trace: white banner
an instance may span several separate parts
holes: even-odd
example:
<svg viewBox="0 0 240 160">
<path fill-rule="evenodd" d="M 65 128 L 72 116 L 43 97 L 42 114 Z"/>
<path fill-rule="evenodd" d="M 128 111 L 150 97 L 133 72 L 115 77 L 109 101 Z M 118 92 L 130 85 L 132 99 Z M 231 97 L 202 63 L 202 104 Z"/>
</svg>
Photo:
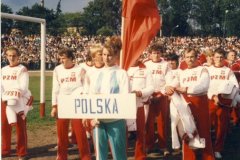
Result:
<svg viewBox="0 0 240 160">
<path fill-rule="evenodd" d="M 136 117 L 136 98 L 135 94 L 99 94 L 95 95 L 84 94 L 80 95 L 59 95 L 58 98 L 58 117 L 61 118 L 68 118 L 72 119 L 77 118 L 87 118 L 91 119 L 93 118 L 102 119 L 135 119 Z"/>
</svg>

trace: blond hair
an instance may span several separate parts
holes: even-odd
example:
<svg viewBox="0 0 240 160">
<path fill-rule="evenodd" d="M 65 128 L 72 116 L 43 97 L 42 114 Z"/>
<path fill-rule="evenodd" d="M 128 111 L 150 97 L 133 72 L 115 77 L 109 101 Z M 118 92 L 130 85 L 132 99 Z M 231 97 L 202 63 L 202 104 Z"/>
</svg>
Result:
<svg viewBox="0 0 240 160">
<path fill-rule="evenodd" d="M 92 45 L 91 45 L 89 49 L 91 57 L 94 58 L 96 54 L 96 53 L 104 51 L 103 50 L 103 46 L 100 44 L 94 44 Z"/>
<path fill-rule="evenodd" d="M 205 50 L 204 54 L 206 57 L 210 56 L 210 57 L 214 55 L 214 53 L 212 49 L 208 49 L 206 50 Z"/>
<path fill-rule="evenodd" d="M 12 46 L 8 48 L 7 47 L 6 52 L 10 51 L 14 51 L 18 54 L 16 55 L 19 56 L 21 55 L 19 49 L 13 46 Z"/>
</svg>

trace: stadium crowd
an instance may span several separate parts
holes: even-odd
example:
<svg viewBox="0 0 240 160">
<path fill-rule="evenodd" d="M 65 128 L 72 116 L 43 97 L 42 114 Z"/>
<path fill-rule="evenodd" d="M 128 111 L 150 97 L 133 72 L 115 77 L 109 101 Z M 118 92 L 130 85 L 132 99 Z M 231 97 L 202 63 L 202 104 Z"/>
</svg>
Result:
<svg viewBox="0 0 240 160">
<path fill-rule="evenodd" d="M 48 35 L 46 38 L 46 70 L 53 70 L 59 63 L 59 59 L 57 56 L 57 52 L 59 48 L 66 47 L 72 48 L 76 57 L 76 61 L 78 64 L 83 62 L 87 60 L 89 47 L 92 44 L 102 42 L 104 41 L 104 37 L 94 36 L 96 37 L 91 37 L 83 36 L 85 37 L 73 36 L 52 36 Z M 237 55 L 240 55 L 240 39 L 237 37 L 229 37 L 225 38 L 219 37 L 167 37 L 159 38 L 159 37 L 154 40 L 160 41 L 166 48 L 166 53 L 162 56 L 165 57 L 170 53 L 176 53 L 177 55 L 181 55 L 184 49 L 189 46 L 200 49 L 200 52 L 203 52 L 206 48 L 210 48 L 214 49 L 220 47 L 222 47 L 225 51 L 234 50 L 237 52 Z M 40 70 L 40 35 L 31 35 L 25 36 L 21 34 L 2 34 L 1 39 L 1 67 L 2 67 L 8 64 L 5 54 L 5 50 L 10 46 L 15 46 L 19 49 L 22 54 L 20 58 L 20 63 L 26 66 L 30 70 Z M 143 54 L 144 57 L 148 57 L 147 49 Z"/>
<path fill-rule="evenodd" d="M 2 57 L 1 65 L 2 67 L 6 65 L 7 64 L 7 60 L 5 54 L 5 50 L 10 46 L 14 46 L 18 48 L 22 54 L 20 58 L 20 63 L 24 65 L 30 70 L 39 70 L 40 68 L 40 36 L 38 35 L 32 35 L 26 36 L 19 34 L 12 34 L 8 35 L 6 34 L 2 34 L 1 39 L 1 59 Z M 80 37 L 66 36 L 62 37 L 56 36 L 49 36 L 49 34 L 46 38 L 46 69 L 49 70 L 53 70 L 58 63 L 59 65 L 59 60 L 57 56 L 57 52 L 59 48 L 66 47 L 72 48 L 76 57 L 76 60 L 78 64 L 85 61 L 87 53 L 88 48 L 92 43 L 96 43 L 100 41 L 102 37 Z"/>
</svg>

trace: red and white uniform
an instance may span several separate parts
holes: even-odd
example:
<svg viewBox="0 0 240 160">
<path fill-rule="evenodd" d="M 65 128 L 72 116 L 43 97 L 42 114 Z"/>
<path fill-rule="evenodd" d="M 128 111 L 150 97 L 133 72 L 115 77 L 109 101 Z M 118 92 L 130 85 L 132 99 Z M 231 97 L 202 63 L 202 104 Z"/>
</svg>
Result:
<svg viewBox="0 0 240 160">
<path fill-rule="evenodd" d="M 238 83 L 240 83 L 240 61 L 238 60 L 236 61 L 232 64 L 231 65 L 227 63 L 227 65 L 234 73 L 237 79 Z M 233 119 L 234 124 L 236 124 L 240 122 L 240 105 L 239 103 L 237 107 L 232 109 L 231 115 L 232 121 Z"/>
<path fill-rule="evenodd" d="M 142 95 L 141 97 L 137 97 L 137 108 L 138 106 L 136 119 L 137 133 L 137 137 L 135 151 L 135 159 L 144 159 L 146 158 L 145 147 L 145 141 L 146 137 L 145 132 L 146 134 L 145 122 L 146 118 L 147 118 L 144 110 L 144 106 L 148 101 L 154 90 L 153 85 L 153 81 L 152 77 L 151 72 L 144 67 L 140 67 L 139 66 L 135 67 L 130 67 L 127 72 L 128 74 L 130 87 L 130 91 L 141 91 Z"/>
<path fill-rule="evenodd" d="M 239 87 L 237 80 L 234 74 L 231 70 L 231 69 L 225 66 L 221 67 L 218 67 L 212 66 L 208 68 L 210 77 L 210 83 L 208 93 L 209 103 L 209 107 L 210 115 L 212 123 L 216 129 L 216 139 L 214 144 L 214 148 L 215 152 L 221 152 L 223 149 L 224 145 L 224 141 L 227 133 L 229 121 L 230 121 L 230 117 L 229 112 L 230 114 L 230 108 L 226 107 L 221 107 L 217 105 L 214 104 L 213 97 L 218 95 L 218 88 L 223 82 L 228 81 L 229 81 L 237 87 Z"/>
<path fill-rule="evenodd" d="M 18 122 L 15 122 L 16 126 L 17 136 L 17 155 L 20 156 L 25 156 L 27 153 L 27 137 L 26 124 L 26 120 L 23 120 L 21 116 L 19 115 L 15 116 L 18 113 L 14 112 L 11 112 L 13 113 L 9 115 L 8 119 L 6 113 L 8 109 L 6 105 L 7 104 L 2 102 L 1 112 L 2 128 L 2 155 L 6 155 L 10 154 L 11 146 L 11 127 L 8 121 L 14 118 L 10 116 L 11 115 L 15 117 L 16 116 L 16 120 Z M 21 111 L 25 110 L 27 106 L 23 101 L 23 95 L 27 94 L 28 90 L 29 80 L 29 75 L 27 70 L 23 65 L 19 64 L 19 65 L 13 67 L 7 66 L 2 68 L 2 73 L 1 77 L 2 83 L 1 82 L 2 94 L 3 94 L 9 91 L 11 91 L 17 89 L 19 93 L 19 99 L 17 104 Z"/>
<path fill-rule="evenodd" d="M 9 124 L 13 124 L 17 122 L 17 114 L 25 114 L 26 117 L 28 111 L 33 107 L 28 105 L 27 104 L 31 97 L 31 93 L 28 89 L 28 85 L 29 77 L 27 71 L 27 70 L 23 65 L 19 65 L 15 67 L 12 67 L 8 66 L 3 68 L 2 75 L 2 100 L 7 102 L 5 103 L 7 103 L 6 113 Z M 25 82 L 27 83 L 23 84 L 21 84 Z"/>
<path fill-rule="evenodd" d="M 145 62 L 146 68 L 150 70 L 152 74 L 153 80 L 154 92 L 152 96 L 151 104 L 150 105 L 148 118 L 147 123 L 147 137 L 148 139 L 147 144 L 149 148 L 153 147 L 154 143 L 155 143 L 154 128 L 155 118 L 157 117 L 158 138 L 160 148 L 166 149 L 167 147 L 167 129 L 169 117 L 169 106 L 168 98 L 165 94 L 165 89 L 166 81 L 169 71 L 171 70 L 167 62 L 162 59 L 158 62 L 149 61 Z"/>
<path fill-rule="evenodd" d="M 211 99 L 213 95 L 217 95 L 218 88 L 224 80 L 225 81 L 230 81 L 235 85 L 238 87 L 239 87 L 237 80 L 234 74 L 231 70 L 230 68 L 224 66 L 222 67 L 209 66 L 211 67 L 208 67 L 209 77 L 210 75 L 210 81 L 208 93 L 208 98 Z"/>
<path fill-rule="evenodd" d="M 79 66 L 75 65 L 71 68 L 67 69 L 62 65 L 59 65 L 54 69 L 53 74 L 53 79 L 52 100 L 52 105 L 58 105 L 58 95 L 69 95 L 73 93 L 73 92 L 82 93 L 86 93 L 86 89 L 84 85 L 85 70 Z M 83 127 L 81 119 L 71 119 L 72 123 L 72 128 L 75 133 L 79 151 L 81 156 L 80 157 L 84 160 L 90 160 L 91 158 L 89 149 L 89 145 L 87 140 L 85 128 Z M 66 160 L 67 158 L 68 136 L 69 119 L 59 119 L 58 117 L 57 122 L 58 143 L 57 160 Z M 67 106 L 65 107 L 71 107 L 69 106 L 65 105 Z"/>
<path fill-rule="evenodd" d="M 192 114 L 196 123 L 197 130 L 200 138 L 204 138 L 205 140 L 206 147 L 202 150 L 202 159 L 205 160 L 210 160 L 214 159 L 212 148 L 211 138 L 210 133 L 210 124 L 208 106 L 208 102 L 207 93 L 209 85 L 209 81 L 210 81 L 208 72 L 205 68 L 201 66 L 197 66 L 197 67 L 189 69 L 181 70 L 179 72 L 179 79 L 178 77 L 180 87 L 187 87 L 187 93 L 183 95 L 185 99 L 189 104 L 191 111 Z M 187 143 L 185 141 L 183 144 L 183 159 L 190 160 L 195 160 L 196 158 L 195 151 L 189 147 Z"/>
</svg>

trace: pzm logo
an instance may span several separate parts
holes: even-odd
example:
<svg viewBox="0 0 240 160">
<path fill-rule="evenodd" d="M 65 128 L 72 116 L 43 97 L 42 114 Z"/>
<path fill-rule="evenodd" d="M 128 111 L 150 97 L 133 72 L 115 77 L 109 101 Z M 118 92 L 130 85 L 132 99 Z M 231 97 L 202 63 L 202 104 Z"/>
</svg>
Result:
<svg viewBox="0 0 240 160">
<path fill-rule="evenodd" d="M 187 77 L 183 79 L 183 83 L 186 82 L 197 81 L 197 76 L 189 76 L 191 77 Z"/>
</svg>

